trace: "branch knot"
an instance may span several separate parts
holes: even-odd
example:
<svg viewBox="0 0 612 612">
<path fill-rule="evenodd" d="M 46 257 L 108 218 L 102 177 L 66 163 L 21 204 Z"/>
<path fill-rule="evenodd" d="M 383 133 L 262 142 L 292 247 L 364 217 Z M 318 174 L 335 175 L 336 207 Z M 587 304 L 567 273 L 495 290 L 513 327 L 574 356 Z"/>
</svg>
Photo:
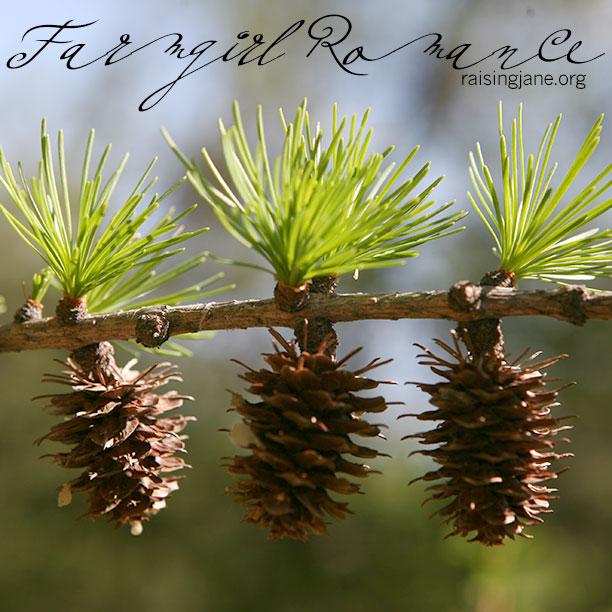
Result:
<svg viewBox="0 0 612 612">
<path fill-rule="evenodd" d="M 170 321 L 160 312 L 149 312 L 139 316 L 136 323 L 136 341 L 146 347 L 151 348 L 155 348 L 160 346 L 170 337 Z"/>
<path fill-rule="evenodd" d="M 584 285 L 573 285 L 564 287 L 565 291 L 561 295 L 562 310 L 567 319 L 567 321 L 577 326 L 583 326 L 587 320 L 586 309 L 586 302 L 588 297 L 588 293 Z"/>
<path fill-rule="evenodd" d="M 482 302 L 481 298 L 483 290 L 481 286 L 473 284 L 469 281 L 465 280 L 456 283 L 449 289 L 448 298 L 449 305 L 455 310 L 462 312 L 472 312 L 480 309 Z"/>
</svg>

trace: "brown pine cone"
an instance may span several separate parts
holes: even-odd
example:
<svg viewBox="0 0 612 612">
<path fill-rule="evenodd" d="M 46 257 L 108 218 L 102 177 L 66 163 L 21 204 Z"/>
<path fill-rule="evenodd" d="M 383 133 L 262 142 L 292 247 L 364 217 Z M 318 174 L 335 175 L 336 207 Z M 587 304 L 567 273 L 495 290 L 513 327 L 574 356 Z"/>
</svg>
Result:
<svg viewBox="0 0 612 612">
<path fill-rule="evenodd" d="M 345 454 L 360 458 L 373 458 L 383 453 L 354 443 L 349 435 L 381 437 L 380 426 L 363 421 L 359 415 L 366 412 L 382 412 L 388 407 L 383 397 L 358 397 L 355 392 L 378 387 L 379 382 L 360 375 L 385 363 L 376 359 L 362 369 L 352 372 L 341 368 L 357 350 L 338 362 L 324 353 L 327 347 L 324 343 L 316 353 L 298 352 L 294 341 L 290 345 L 278 333 L 270 330 L 281 346 L 274 345 L 275 352 L 263 355 L 270 368 L 256 371 L 244 366 L 248 371 L 240 377 L 252 385 L 247 390 L 261 399 L 252 403 L 233 393 L 233 409 L 244 418 L 229 434 L 237 445 L 252 450 L 249 455 L 230 458 L 229 471 L 244 477 L 226 491 L 237 496 L 236 502 L 248 506 L 244 521 L 270 530 L 268 538 L 286 537 L 307 540 L 312 533 L 319 535 L 327 532 L 326 515 L 341 520 L 349 513 L 348 504 L 331 499 L 330 493 L 352 494 L 360 492 L 361 487 L 338 474 L 364 477 L 373 472 L 368 465 L 345 460 Z"/>
<path fill-rule="evenodd" d="M 471 540 L 491 546 L 501 544 L 506 537 L 524 536 L 523 527 L 542 522 L 541 513 L 550 512 L 549 503 L 555 490 L 542 485 L 560 474 L 550 469 L 551 461 L 567 456 L 552 451 L 555 445 L 568 439 L 554 439 L 559 431 L 570 428 L 551 416 L 551 408 L 558 405 L 556 399 L 559 390 L 547 390 L 543 371 L 564 355 L 532 364 L 535 354 L 520 365 L 518 361 L 510 364 L 491 355 L 475 357 L 463 354 L 454 332 L 454 348 L 435 340 L 452 358 L 441 358 L 419 345 L 425 352 L 422 363 L 447 380 L 433 384 L 416 384 L 430 395 L 430 401 L 437 409 L 412 416 L 424 421 L 441 421 L 434 430 L 405 437 L 419 438 L 421 443 L 437 445 L 432 450 L 415 451 L 431 457 L 441 467 L 415 480 L 443 481 L 428 488 L 433 492 L 429 500 L 452 500 L 435 514 L 445 517 L 443 524 L 452 524 L 452 535 L 467 536 L 475 530 L 476 534 Z"/>
<path fill-rule="evenodd" d="M 47 439 L 73 446 L 69 452 L 47 455 L 63 467 L 84 469 L 80 476 L 64 484 L 59 490 L 58 505 L 63 506 L 71 502 L 73 492 L 87 492 L 88 509 L 85 515 L 95 520 L 104 516 L 115 522 L 117 527 L 129 522 L 134 536 L 142 532 L 142 523 L 165 507 L 167 497 L 178 488 L 179 477 L 162 475 L 188 466 L 175 454 L 185 452 L 184 437 L 179 435 L 191 417 L 162 415 L 181 406 L 186 397 L 173 391 L 163 394 L 155 393 L 158 388 L 173 380 L 182 380 L 174 366 L 166 363 L 154 366 L 141 373 L 130 369 L 131 361 L 123 370 L 113 365 L 104 369 L 99 366 L 86 374 L 70 358 L 65 364 L 69 369 L 60 375 L 47 375 L 46 381 L 60 383 L 73 387 L 70 393 L 49 395 L 51 412 L 66 417 L 63 422 L 54 426 L 49 433 L 37 440 L 36 445 Z"/>
</svg>

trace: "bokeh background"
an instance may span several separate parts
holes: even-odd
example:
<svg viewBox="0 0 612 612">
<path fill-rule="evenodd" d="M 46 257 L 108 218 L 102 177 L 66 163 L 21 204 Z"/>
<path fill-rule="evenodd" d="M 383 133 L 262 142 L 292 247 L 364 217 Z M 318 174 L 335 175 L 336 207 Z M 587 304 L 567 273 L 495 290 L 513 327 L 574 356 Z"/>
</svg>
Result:
<svg viewBox="0 0 612 612">
<path fill-rule="evenodd" d="M 458 539 L 442 541 L 447 529 L 427 519 L 433 508 L 419 506 L 425 497 L 423 484 L 406 485 L 429 467 L 427 460 L 408 456 L 415 446 L 399 439 L 420 427 L 397 415 L 427 409 L 427 397 L 403 382 L 432 380 L 426 368 L 417 365 L 415 341 L 432 347 L 432 337 L 447 338 L 451 323 L 427 321 L 365 322 L 338 325 L 342 354 L 363 345 L 354 365 L 378 356 L 395 359 L 380 376 L 401 383 L 385 390 L 389 400 L 406 402 L 389 410 L 387 451 L 394 457 L 376 462 L 383 473 L 364 482 L 365 495 L 351 501 L 355 516 L 330 528 L 330 535 L 308 543 L 266 540 L 265 533 L 240 522 L 242 511 L 223 491 L 233 480 L 220 466 L 220 457 L 235 453 L 228 437 L 216 430 L 232 425 L 226 388 L 241 390 L 235 357 L 257 368 L 271 341 L 265 330 L 221 332 L 195 346 L 193 359 L 177 359 L 186 380 L 179 390 L 196 398 L 186 409 L 199 418 L 189 429 L 189 461 L 193 466 L 166 510 L 149 523 L 138 539 L 103 522 L 74 521 L 83 511 L 82 501 L 58 510 L 55 488 L 70 477 L 39 454 L 57 450 L 52 443 L 31 446 L 54 422 L 31 397 L 52 391 L 39 383 L 43 373 L 57 371 L 64 352 L 0 353 L 1 423 L 0 466 L 0 609 L 10 611 L 147 611 L 152 610 L 302 612 L 317 610 L 487 612 L 612 612 L 612 435 L 609 324 L 590 321 L 583 329 L 545 319 L 507 319 L 504 325 L 509 350 L 517 356 L 528 346 L 549 356 L 567 351 L 571 356 L 554 367 L 554 376 L 577 384 L 563 392 L 558 414 L 576 414 L 569 471 L 559 479 L 560 498 L 544 524 L 530 531 L 537 537 L 490 550 Z M 153 156 L 157 156 L 160 191 L 179 178 L 183 170 L 162 140 L 158 127 L 163 123 L 186 153 L 195 156 L 204 144 L 218 156 L 217 117 L 231 121 L 231 101 L 239 99 L 246 122 L 252 124 L 257 104 L 263 104 L 270 149 L 280 142 L 279 106 L 290 116 L 305 96 L 312 116 L 328 127 L 334 101 L 342 114 L 361 113 L 371 106 L 372 151 L 395 145 L 398 158 L 421 145 L 414 167 L 432 161 L 432 176 L 445 175 L 436 198 L 467 208 L 468 154 L 478 139 L 492 160 L 496 156 L 497 103 L 502 100 L 508 121 L 523 101 L 527 141 L 533 150 L 547 123 L 564 113 L 554 155 L 564 169 L 599 113 L 610 111 L 611 5 L 604 1 L 405 0 L 261 0 L 93 1 L 26 1 L 4 8 L 0 28 L 0 143 L 10 161 L 22 160 L 27 173 L 34 172 L 38 161 L 40 119 L 46 115 L 51 133 L 63 127 L 75 182 L 89 129 L 96 128 L 99 151 L 112 141 L 115 163 L 128 150 L 132 155 L 118 191 L 126 193 Z M 605 52 L 605 57 L 582 66 L 532 61 L 521 68 L 523 72 L 586 73 L 586 88 L 461 87 L 460 74 L 445 62 L 423 55 L 422 47 L 406 49 L 367 67 L 368 76 L 352 76 L 339 69 L 323 48 L 305 57 L 312 45 L 302 32 L 283 45 L 286 57 L 265 66 L 215 63 L 184 80 L 159 104 L 143 114 L 136 109 L 142 99 L 182 71 L 186 64 L 165 56 L 159 43 L 110 68 L 99 64 L 68 72 L 58 58 L 67 45 L 47 49 L 34 63 L 15 71 L 3 64 L 14 53 L 35 49 L 36 33 L 20 38 L 34 24 L 98 21 L 94 26 L 62 38 L 87 43 L 82 55 L 95 58 L 117 44 L 119 35 L 129 32 L 137 45 L 174 31 L 182 33 L 190 49 L 202 40 L 219 39 L 217 55 L 232 45 L 240 31 L 262 32 L 269 41 L 292 23 L 336 13 L 350 18 L 353 28 L 344 52 L 358 45 L 378 56 L 424 33 L 439 31 L 451 47 L 470 41 L 482 56 L 504 44 L 516 46 L 524 57 L 534 54 L 544 37 L 560 28 L 572 28 L 586 58 Z M 477 280 L 496 264 L 489 240 L 476 214 L 469 215 L 465 232 L 422 248 L 422 255 L 399 268 L 363 273 L 358 281 L 343 280 L 339 291 L 403 291 L 447 288 L 459 279 Z M 0 323 L 5 324 L 22 301 L 21 286 L 41 265 L 4 222 L 0 224 L 0 291 L 9 306 Z M 206 262 L 190 282 L 222 270 L 238 287 L 217 300 L 270 296 L 274 285 L 270 275 Z M 213 228 L 190 247 L 225 257 L 255 260 L 224 233 L 205 206 L 200 206 L 190 222 Z M 612 149 L 612 132 L 605 128 L 602 143 L 586 172 L 590 177 L 608 163 Z M 198 198 L 186 184 L 171 199 L 180 211 Z M 46 305 L 52 313 L 56 296 L 50 295 Z"/>
</svg>

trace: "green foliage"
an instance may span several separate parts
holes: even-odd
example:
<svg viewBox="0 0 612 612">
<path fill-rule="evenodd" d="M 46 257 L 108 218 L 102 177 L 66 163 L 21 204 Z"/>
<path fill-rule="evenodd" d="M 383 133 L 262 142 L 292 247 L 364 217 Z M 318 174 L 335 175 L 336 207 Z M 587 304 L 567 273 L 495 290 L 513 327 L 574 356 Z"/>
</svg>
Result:
<svg viewBox="0 0 612 612">
<path fill-rule="evenodd" d="M 598 201 L 612 184 L 607 178 L 612 168 L 611 163 L 574 196 L 568 196 L 568 191 L 598 145 L 603 115 L 597 119 L 567 172 L 557 187 L 550 186 L 558 164 L 548 168 L 550 155 L 561 117 L 547 127 L 536 156 L 529 154 L 526 165 L 523 143 L 522 107 L 519 107 L 518 126 L 515 118 L 512 125 L 511 148 L 508 152 L 502 124 L 502 107 L 499 103 L 499 123 L 502 183 L 497 191 L 494 182 L 478 143 L 477 148 L 478 161 L 470 153 L 471 165 L 470 172 L 477 197 L 468 196 L 494 238 L 497 246 L 494 251 L 501 261 L 501 267 L 514 273 L 517 278 L 529 278 L 555 282 L 591 279 L 597 276 L 609 276 L 612 270 L 612 230 L 582 229 L 612 207 L 612 199 Z"/>
<path fill-rule="evenodd" d="M 352 116 L 346 143 L 343 135 L 349 121 L 346 117 L 339 122 L 334 106 L 331 138 L 327 146 L 323 146 L 323 133 L 319 125 L 312 132 L 305 99 L 296 113 L 294 124 L 287 124 L 280 112 L 285 138 L 281 153 L 271 165 L 266 146 L 261 106 L 257 115 L 258 142 L 254 157 L 249 148 L 237 102 L 233 103 L 236 126 L 227 129 L 219 122 L 222 146 L 228 174 L 236 194 L 203 148 L 202 153 L 217 182 L 217 187 L 208 181 L 194 163 L 186 158 L 166 131 L 162 131 L 168 143 L 187 168 L 187 176 L 198 192 L 210 205 L 226 229 L 237 239 L 262 255 L 270 266 L 264 269 L 286 285 L 297 286 L 315 276 L 338 275 L 360 269 L 397 265 L 403 258 L 417 256 L 416 246 L 460 230 L 450 228 L 467 213 L 442 214 L 451 204 L 435 207 L 429 196 L 441 177 L 412 196 L 415 189 L 428 173 L 429 163 L 422 167 L 414 176 L 395 186 L 407 166 L 417 153 L 417 146 L 394 171 L 394 164 L 381 167 L 393 147 L 381 153 L 366 154 L 373 131 L 366 131 L 367 111 L 359 124 Z"/>
<path fill-rule="evenodd" d="M 205 291 L 205 289 L 222 278 L 224 273 L 219 273 L 184 289 L 157 297 L 143 299 L 159 288 L 166 285 L 178 277 L 197 267 L 206 260 L 207 253 L 202 252 L 184 261 L 161 273 L 157 271 L 158 261 L 149 261 L 140 266 L 135 272 L 117 278 L 113 278 L 97 286 L 88 293 L 88 309 L 93 312 L 109 312 L 129 308 L 133 309 L 160 304 L 171 306 L 177 305 L 190 300 L 196 300 L 216 294 L 234 287 L 236 285 L 228 285 Z"/>
<path fill-rule="evenodd" d="M 147 181 L 156 160 L 152 161 L 124 204 L 103 230 L 102 226 L 111 197 L 128 158 L 128 154 L 104 184 L 102 174 L 110 149 L 110 145 L 104 150 L 92 178 L 89 178 L 94 136 L 93 129 L 89 137 L 84 158 L 75 224 L 68 189 L 68 180 L 62 132 L 58 133 L 59 187 L 52 157 L 50 136 L 46 133 L 46 123 L 43 118 L 41 133 L 42 155 L 37 177 L 32 177 L 29 186 L 19 163 L 18 170 L 21 183 L 17 181 L 3 152 L 0 148 L 0 181 L 23 214 L 26 223 L 20 221 L 1 204 L 0 209 L 17 233 L 47 264 L 56 276 L 66 296 L 74 298 L 89 297 L 90 309 L 115 307 L 135 295 L 136 282 L 142 281 L 147 292 L 157 285 L 150 276 L 156 265 L 184 249 L 167 250 L 209 228 L 183 233 L 176 232 L 178 221 L 192 210 L 192 208 L 174 218 L 168 213 L 151 231 L 138 234 L 143 225 L 158 207 L 160 203 L 180 182 L 160 197 L 156 193 L 142 210 L 139 205 L 156 180 Z M 125 274 L 140 266 L 149 277 L 135 275 L 136 281 L 119 281 Z M 177 276 L 183 268 L 179 267 L 166 274 L 165 281 Z M 110 298 L 110 289 L 120 290 L 121 297 Z M 198 292 L 192 288 L 186 292 L 190 296 Z"/>
<path fill-rule="evenodd" d="M 39 273 L 33 275 L 32 284 L 32 291 L 30 297 L 33 300 L 37 302 L 42 302 L 47 290 L 51 284 L 54 276 L 53 270 L 49 267 L 45 268 Z"/>
</svg>

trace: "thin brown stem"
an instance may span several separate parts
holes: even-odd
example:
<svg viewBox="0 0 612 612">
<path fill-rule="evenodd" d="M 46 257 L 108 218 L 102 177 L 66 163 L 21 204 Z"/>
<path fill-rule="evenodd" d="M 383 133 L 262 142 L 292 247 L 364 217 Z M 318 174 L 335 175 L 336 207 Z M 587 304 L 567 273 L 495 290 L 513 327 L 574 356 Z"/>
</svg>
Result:
<svg viewBox="0 0 612 612">
<path fill-rule="evenodd" d="M 10 324 L 0 328 L 0 352 L 40 349 L 74 349 L 90 344 L 107 341 L 136 339 L 139 320 L 145 315 L 155 314 L 168 321 L 168 336 L 208 330 L 242 329 L 252 327 L 285 327 L 294 329 L 304 318 L 323 317 L 335 323 L 373 319 L 388 320 L 428 318 L 467 321 L 515 316 L 546 316 L 579 325 L 590 319 L 612 319 L 612 292 L 593 292 L 580 287 L 563 287 L 550 290 L 522 291 L 502 287 L 490 288 L 463 282 L 457 284 L 449 291 L 433 291 L 413 293 L 312 295 L 306 307 L 298 312 L 287 313 L 279 310 L 272 299 L 237 301 L 170 307 L 145 308 L 137 310 L 104 314 L 89 314 L 77 323 L 64 327 L 53 318 L 19 324 Z"/>
</svg>

